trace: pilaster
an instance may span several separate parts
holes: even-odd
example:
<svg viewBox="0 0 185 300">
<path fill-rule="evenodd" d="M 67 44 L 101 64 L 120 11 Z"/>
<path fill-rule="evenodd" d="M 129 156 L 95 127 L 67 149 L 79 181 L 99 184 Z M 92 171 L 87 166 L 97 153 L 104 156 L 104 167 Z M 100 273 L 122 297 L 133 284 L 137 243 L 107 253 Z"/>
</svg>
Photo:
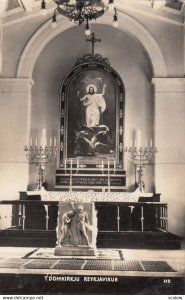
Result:
<svg viewBox="0 0 185 300">
<path fill-rule="evenodd" d="M 18 191 L 27 189 L 28 179 L 28 164 L 25 156 L 24 149 L 25 144 L 28 142 L 30 129 L 31 107 L 31 90 L 33 83 L 32 79 L 28 78 L 0 78 L 0 121 L 1 119 L 0 135 L 1 144 L 0 151 L 0 164 L 1 168 L 0 175 L 0 181 L 3 187 L 1 194 L 1 199 L 18 199 Z"/>
<path fill-rule="evenodd" d="M 169 202 L 169 230 L 178 234 L 183 234 L 184 210 L 185 187 L 184 183 L 185 173 L 185 116 L 185 78 L 155 78 L 152 80 L 154 87 L 155 109 L 155 144 L 158 149 L 158 152 L 156 156 L 155 167 L 155 176 L 156 192 L 160 192 L 162 195 L 162 200 Z M 174 221 L 178 218 L 179 222 Z"/>
</svg>

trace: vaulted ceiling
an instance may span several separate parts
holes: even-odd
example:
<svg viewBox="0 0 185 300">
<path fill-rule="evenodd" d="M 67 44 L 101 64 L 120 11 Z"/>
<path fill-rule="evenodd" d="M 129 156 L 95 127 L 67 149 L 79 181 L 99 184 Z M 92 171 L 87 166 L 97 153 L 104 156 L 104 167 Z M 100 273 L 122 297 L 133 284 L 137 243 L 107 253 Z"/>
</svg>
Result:
<svg viewBox="0 0 185 300">
<path fill-rule="evenodd" d="M 127 0 L 114 0 L 116 7 L 120 10 L 129 10 L 133 11 L 134 10 L 141 13 L 146 13 L 155 17 L 159 16 L 171 21 L 179 22 L 180 23 L 184 23 L 185 9 L 185 0 Z M 40 11 L 41 0 L 7 0 L 7 13 L 5 14 L 4 23 L 6 23 L 14 19 L 23 17 L 28 14 L 33 16 Z M 45 0 L 48 14 L 52 13 L 56 5 L 53 0 Z M 103 0 L 106 2 L 109 0 Z"/>
<path fill-rule="evenodd" d="M 33 7 L 38 4 L 42 0 L 8 0 L 8 6 L 7 10 L 11 10 L 19 7 L 24 8 L 26 11 L 29 4 L 29 7 Z M 184 4 L 184 0 L 165 0 L 161 1 L 157 0 L 146 0 L 146 1 L 151 3 L 151 6 L 155 6 L 156 3 L 154 2 L 164 2 L 159 4 L 163 6 L 164 6 L 180 11 L 182 10 Z M 54 0 L 48 0 L 45 2 L 51 2 Z"/>
</svg>

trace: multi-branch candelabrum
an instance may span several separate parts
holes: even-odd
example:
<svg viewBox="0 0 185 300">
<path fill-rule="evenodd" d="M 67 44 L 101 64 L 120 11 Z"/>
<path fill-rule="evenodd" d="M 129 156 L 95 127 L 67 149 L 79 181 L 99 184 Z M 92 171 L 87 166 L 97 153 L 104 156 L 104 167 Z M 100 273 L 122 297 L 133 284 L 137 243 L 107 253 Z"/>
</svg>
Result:
<svg viewBox="0 0 185 300">
<path fill-rule="evenodd" d="M 44 180 L 44 173 L 46 165 L 52 161 L 53 161 L 56 156 L 56 152 L 57 148 L 56 145 L 56 140 L 54 140 L 54 146 L 50 145 L 51 146 L 41 146 L 43 145 L 37 146 L 38 145 L 32 146 L 25 146 L 24 151 L 28 152 L 27 153 L 26 156 L 29 162 L 29 164 L 34 165 L 38 167 L 38 178 L 36 190 L 40 190 L 43 184 Z"/>
<path fill-rule="evenodd" d="M 143 171 L 146 165 L 152 165 L 154 160 L 155 153 L 157 153 L 157 148 L 151 147 L 147 148 L 149 147 L 141 148 L 143 147 L 137 147 L 131 148 L 133 147 L 127 148 L 127 147 L 123 150 L 126 152 L 130 153 L 131 157 L 131 161 L 130 162 L 134 164 L 136 168 L 136 171 L 138 175 L 137 183 L 140 191 L 143 192 L 145 191 L 145 184 L 143 180 Z"/>
</svg>

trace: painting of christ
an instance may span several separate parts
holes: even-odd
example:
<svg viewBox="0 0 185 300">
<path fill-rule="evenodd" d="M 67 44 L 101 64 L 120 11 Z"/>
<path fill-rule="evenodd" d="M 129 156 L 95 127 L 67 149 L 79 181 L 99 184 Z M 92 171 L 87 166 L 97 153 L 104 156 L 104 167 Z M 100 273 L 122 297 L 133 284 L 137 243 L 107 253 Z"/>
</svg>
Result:
<svg viewBox="0 0 185 300">
<path fill-rule="evenodd" d="M 102 70 L 98 70 L 87 70 L 82 72 L 72 80 L 68 90 L 68 97 L 67 110 L 68 120 L 67 125 L 68 129 L 67 148 L 67 155 L 71 158 L 90 158 L 91 160 L 102 159 L 105 157 L 115 158 L 116 142 L 116 110 L 117 94 L 116 87 L 110 76 L 109 76 Z"/>
</svg>

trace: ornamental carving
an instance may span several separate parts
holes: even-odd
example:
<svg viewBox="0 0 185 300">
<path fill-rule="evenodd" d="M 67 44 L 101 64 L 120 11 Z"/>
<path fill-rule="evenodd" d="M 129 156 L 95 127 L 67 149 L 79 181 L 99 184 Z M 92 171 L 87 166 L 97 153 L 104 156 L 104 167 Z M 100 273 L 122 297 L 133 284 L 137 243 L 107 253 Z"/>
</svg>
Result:
<svg viewBox="0 0 185 300">
<path fill-rule="evenodd" d="M 81 58 L 78 59 L 76 63 L 76 67 L 77 66 L 84 63 L 97 63 L 95 62 L 105 64 L 110 66 L 111 65 L 109 60 L 108 58 L 104 58 L 99 54 L 91 55 L 93 54 L 87 54 L 85 55 Z"/>
</svg>

